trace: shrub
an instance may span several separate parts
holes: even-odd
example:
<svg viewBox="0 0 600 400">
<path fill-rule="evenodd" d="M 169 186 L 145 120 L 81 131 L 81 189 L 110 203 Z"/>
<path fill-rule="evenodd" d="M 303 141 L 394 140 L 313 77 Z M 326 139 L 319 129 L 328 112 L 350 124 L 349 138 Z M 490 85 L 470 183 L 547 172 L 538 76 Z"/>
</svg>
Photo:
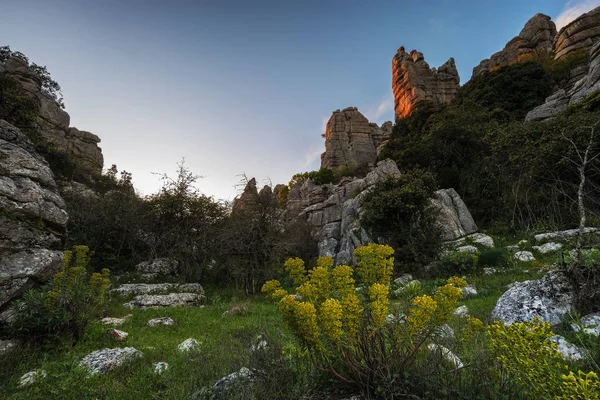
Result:
<svg viewBox="0 0 600 400">
<path fill-rule="evenodd" d="M 296 294 L 289 294 L 275 279 L 266 283 L 262 290 L 277 302 L 279 310 L 291 329 L 308 352 L 318 369 L 331 374 L 346 384 L 360 388 L 368 398 L 373 395 L 389 398 L 396 395 L 429 391 L 441 384 L 437 379 L 444 379 L 441 371 L 457 368 L 438 359 L 432 363 L 439 352 L 427 350 L 432 338 L 450 318 L 462 293 L 459 287 L 467 284 L 461 278 L 453 278 L 431 295 L 421 295 L 405 308 L 406 322 L 398 323 L 388 321 L 389 309 L 389 286 L 393 263 L 393 250 L 388 246 L 372 244 L 355 249 L 354 255 L 358 265 L 356 269 L 345 265 L 332 266 L 334 260 L 323 256 L 313 270 L 307 272 L 301 259 L 291 259 L 286 262 L 285 267 L 296 287 Z M 358 285 L 364 285 L 369 290 L 357 291 Z"/>
<path fill-rule="evenodd" d="M 474 253 L 474 254 L 464 251 L 453 251 L 443 256 L 438 264 L 439 264 L 442 274 L 465 274 L 474 272 L 480 263 L 480 253 Z"/>
<path fill-rule="evenodd" d="M 563 269 L 575 284 L 576 290 L 576 294 L 577 308 L 579 312 L 585 313 L 597 311 L 600 303 L 600 250 L 594 248 L 587 250 L 581 250 L 580 255 L 578 260 L 568 253 L 565 255 Z"/>
<path fill-rule="evenodd" d="M 502 248 L 490 248 L 482 250 L 479 256 L 478 264 L 482 266 L 497 267 L 503 267 L 507 265 L 509 261 L 509 255 L 507 250 Z"/>
<path fill-rule="evenodd" d="M 53 335 L 61 335 L 78 340 L 82 338 L 84 330 L 89 321 L 100 313 L 105 304 L 107 289 L 110 282 L 108 269 L 103 269 L 101 273 L 90 273 L 89 269 L 91 254 L 87 246 L 74 246 L 72 251 L 65 251 L 61 271 L 56 274 L 49 285 L 27 292 L 21 300 L 16 300 L 13 304 L 15 312 L 14 318 L 10 322 L 9 328 L 12 333 L 29 340 L 41 340 Z"/>
<path fill-rule="evenodd" d="M 372 238 L 387 243 L 395 249 L 397 263 L 404 268 L 413 269 L 426 264 L 436 257 L 441 245 L 441 233 L 440 228 L 436 221 L 436 211 L 430 202 L 436 188 L 434 177 L 430 173 L 420 170 L 414 170 L 404 174 L 397 178 L 387 179 L 376 184 L 365 196 L 362 201 L 361 225 L 368 231 Z"/>
</svg>

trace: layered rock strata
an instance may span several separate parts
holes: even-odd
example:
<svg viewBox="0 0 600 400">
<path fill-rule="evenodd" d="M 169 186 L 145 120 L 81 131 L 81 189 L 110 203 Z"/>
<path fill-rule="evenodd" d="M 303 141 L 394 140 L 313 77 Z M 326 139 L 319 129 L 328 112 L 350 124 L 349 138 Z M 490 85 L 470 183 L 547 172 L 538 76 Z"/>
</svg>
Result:
<svg viewBox="0 0 600 400">
<path fill-rule="evenodd" d="M 0 63 L 0 73 L 16 80 L 37 104 L 40 122 L 38 131 L 48 142 L 70 155 L 77 166 L 92 176 L 100 176 L 103 166 L 103 155 L 98 145 L 100 138 L 92 133 L 80 130 L 74 127 L 70 127 L 70 115 L 63 110 L 56 100 L 44 92 L 41 78 L 31 70 L 27 61 L 15 56 L 11 56 L 4 63 Z"/>
<path fill-rule="evenodd" d="M 555 59 L 560 59 L 572 52 L 581 49 L 588 52 L 600 36 L 600 6 L 587 13 L 583 14 L 567 25 L 563 27 L 557 35 L 554 41 L 554 47 Z"/>
<path fill-rule="evenodd" d="M 34 149 L 33 145 L 18 129 L 0 119 L 0 311 L 5 311 L 9 302 L 37 284 L 45 283 L 59 270 L 62 257 L 62 241 L 66 230 L 67 216 L 63 199 L 59 196 L 54 176 L 47 163 Z M 0 322 L 8 318 L 7 312 L 0 315 Z"/>
<path fill-rule="evenodd" d="M 321 157 L 321 167 L 339 170 L 346 167 L 363 166 L 375 167 L 378 149 L 391 136 L 392 122 L 386 122 L 380 127 L 376 124 L 371 122 L 355 107 L 349 107 L 342 110 L 335 110 L 327 123 L 325 135 L 325 151 Z"/>
<path fill-rule="evenodd" d="M 421 52 L 414 50 L 407 54 L 404 47 L 400 47 L 392 61 L 392 86 L 394 97 L 395 119 L 404 118 L 412 113 L 419 102 L 430 102 L 437 105 L 442 104 L 448 104 L 454 97 L 459 87 L 460 79 L 453 57 L 437 69 L 429 66 Z"/>
<path fill-rule="evenodd" d="M 537 14 L 529 20 L 519 34 L 507 43 L 504 49 L 494 54 L 488 59 L 483 60 L 478 66 L 473 69 L 473 77 L 484 72 L 500 66 L 507 65 L 517 62 L 529 55 L 533 55 L 542 53 L 549 54 L 552 52 L 557 31 L 554 23 L 549 16 L 542 14 Z"/>
</svg>

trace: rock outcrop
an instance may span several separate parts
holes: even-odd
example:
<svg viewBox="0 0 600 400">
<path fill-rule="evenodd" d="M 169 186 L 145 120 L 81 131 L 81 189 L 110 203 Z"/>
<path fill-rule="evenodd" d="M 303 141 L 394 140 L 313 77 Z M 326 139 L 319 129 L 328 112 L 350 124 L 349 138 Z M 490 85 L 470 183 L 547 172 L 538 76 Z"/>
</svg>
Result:
<svg viewBox="0 0 600 400">
<path fill-rule="evenodd" d="M 319 255 L 333 257 L 337 264 L 348 263 L 352 262 L 353 252 L 355 248 L 372 242 L 367 233 L 360 225 L 361 201 L 371 187 L 378 182 L 389 178 L 401 176 L 397 166 L 393 161 L 388 159 L 378 163 L 376 168 L 364 178 L 345 178 L 337 185 L 316 185 L 309 179 L 302 186 L 293 188 L 288 195 L 288 200 L 286 211 L 288 219 L 301 218 L 306 220 L 311 228 L 314 236 L 318 243 Z M 475 232 L 477 228 L 468 210 L 456 192 L 452 189 L 436 191 L 436 199 L 434 203 L 439 209 L 439 221 L 443 229 L 445 239 L 451 240 L 467 234 Z"/>
<path fill-rule="evenodd" d="M 431 68 L 425 60 L 422 53 L 413 49 L 409 54 L 405 51 L 404 47 L 400 47 L 392 61 L 392 86 L 394 97 L 395 119 L 404 118 L 412 113 L 418 103 L 424 101 L 436 104 L 447 104 L 453 99 L 459 87 L 460 80 L 454 59 L 451 58 L 436 70 L 436 68 Z"/>
<path fill-rule="evenodd" d="M 103 167 L 103 155 L 98 145 L 100 141 L 99 137 L 89 132 L 79 130 L 74 127 L 70 127 L 70 115 L 64 111 L 54 98 L 43 91 L 41 77 L 29 68 L 28 61 L 16 56 L 10 56 L 4 63 L 0 62 L 0 73 L 17 81 L 38 106 L 38 113 L 40 118 L 39 133 L 50 143 L 70 155 L 79 168 L 93 176 L 100 175 Z"/>
<path fill-rule="evenodd" d="M 600 36 L 600 6 L 587 13 L 583 14 L 561 29 L 554 41 L 554 47 L 555 59 L 560 59 L 572 52 L 581 49 L 588 52 Z"/>
<path fill-rule="evenodd" d="M 542 14 L 537 14 L 529 20 L 519 34 L 507 43 L 504 49 L 494 54 L 488 59 L 483 60 L 473 71 L 473 77 L 484 72 L 500 66 L 507 65 L 517 62 L 528 56 L 543 53 L 550 54 L 553 49 L 553 44 L 557 33 L 555 24 L 551 20 L 549 16 Z"/>
<path fill-rule="evenodd" d="M 37 284 L 44 283 L 58 271 L 62 258 L 62 241 L 66 230 L 67 216 L 63 199 L 59 196 L 54 176 L 47 163 L 34 149 L 33 145 L 18 129 L 0 119 L 0 311 L 4 311 L 9 302 Z M 5 314 L 0 317 L 0 322 L 9 316 Z"/>
<path fill-rule="evenodd" d="M 376 161 L 378 148 L 391 136 L 392 124 L 388 121 L 380 127 L 376 124 L 371 122 L 354 107 L 349 107 L 342 110 L 335 110 L 326 125 L 325 140 L 325 151 L 321 157 L 321 167 L 337 170 L 347 167 L 364 166 L 374 167 Z"/>
<path fill-rule="evenodd" d="M 595 91 L 600 89 L 600 36 L 596 42 L 590 49 L 590 61 L 587 73 L 568 90 L 560 89 L 545 100 L 545 103 L 531 110 L 526 116 L 526 121 L 537 121 L 551 118 L 564 111 L 568 106 L 581 100 Z"/>
</svg>

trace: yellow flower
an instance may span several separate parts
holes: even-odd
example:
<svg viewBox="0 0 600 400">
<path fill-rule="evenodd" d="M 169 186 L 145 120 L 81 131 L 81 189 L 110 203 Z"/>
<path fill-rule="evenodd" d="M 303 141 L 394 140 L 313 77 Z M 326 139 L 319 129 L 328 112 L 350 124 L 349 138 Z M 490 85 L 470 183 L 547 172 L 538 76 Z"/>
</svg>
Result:
<svg viewBox="0 0 600 400">
<path fill-rule="evenodd" d="M 452 285 L 458 288 L 463 288 L 467 286 L 467 281 L 460 277 L 454 276 L 450 278 L 449 278 L 447 282 Z"/>
<path fill-rule="evenodd" d="M 407 319 L 410 334 L 414 334 L 425 328 L 429 323 L 438 306 L 435 300 L 430 295 L 423 295 L 418 297 L 413 301 L 413 305 L 410 309 L 409 315 Z"/>
<path fill-rule="evenodd" d="M 369 288 L 369 294 L 371 314 L 372 321 L 375 326 L 381 326 L 385 321 L 386 317 L 388 313 L 388 297 L 389 291 L 388 287 L 382 284 L 378 283 L 373 283 Z"/>
<path fill-rule="evenodd" d="M 343 310 L 342 323 L 343 328 L 346 333 L 346 337 L 351 341 L 355 341 L 360 321 L 360 316 L 362 311 L 359 300 L 355 293 L 350 293 L 343 297 L 342 296 L 341 305 Z"/>
<path fill-rule="evenodd" d="M 356 270 L 361 282 L 370 287 L 373 283 L 378 283 L 384 285 L 388 285 L 390 281 L 393 271 L 394 259 L 392 256 L 394 251 L 390 246 L 374 244 L 370 244 L 367 246 L 360 247 L 355 249 L 354 256 L 357 262 L 357 266 Z"/>
<path fill-rule="evenodd" d="M 306 281 L 306 270 L 304 265 L 304 261 L 299 258 L 290 258 L 284 264 L 286 272 L 288 272 L 293 281 L 295 286 L 299 286 Z"/>
<path fill-rule="evenodd" d="M 319 312 L 320 321 L 324 334 L 336 342 L 339 342 L 343 334 L 342 325 L 343 310 L 339 301 L 332 298 L 323 302 L 320 307 Z"/>
<path fill-rule="evenodd" d="M 320 267 L 316 267 L 309 271 L 310 283 L 314 289 L 314 292 L 317 302 L 320 303 L 326 299 L 331 297 L 330 272 L 328 268 L 322 266 Z"/>
<path fill-rule="evenodd" d="M 294 305 L 294 317 L 297 330 L 301 338 L 318 348 L 323 347 L 319 338 L 319 327 L 317 323 L 317 318 L 315 306 L 313 304 L 306 302 L 296 302 Z"/>
<path fill-rule="evenodd" d="M 280 282 L 277 280 L 269 280 L 262 286 L 261 291 L 269 295 L 272 299 L 276 299 L 278 300 L 284 297 L 287 293 L 281 286 Z"/>
<path fill-rule="evenodd" d="M 325 256 L 324 256 L 317 258 L 317 267 L 321 267 L 328 268 L 328 269 L 332 267 L 334 262 L 333 258 Z"/>
<path fill-rule="evenodd" d="M 332 274 L 333 288 L 337 295 L 341 298 L 350 294 L 355 294 L 355 281 L 353 277 L 353 270 L 350 266 L 344 265 L 338 265 L 332 270 Z"/>
<path fill-rule="evenodd" d="M 305 282 L 296 289 L 296 293 L 306 300 L 314 303 L 317 294 L 314 286 L 309 282 Z"/>
</svg>

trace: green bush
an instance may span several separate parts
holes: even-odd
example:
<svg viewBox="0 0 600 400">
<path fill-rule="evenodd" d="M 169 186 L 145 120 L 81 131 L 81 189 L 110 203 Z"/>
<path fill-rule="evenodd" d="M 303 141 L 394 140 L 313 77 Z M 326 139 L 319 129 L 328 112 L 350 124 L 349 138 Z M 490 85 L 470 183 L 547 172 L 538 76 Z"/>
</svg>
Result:
<svg viewBox="0 0 600 400">
<path fill-rule="evenodd" d="M 481 251 L 479 258 L 478 264 L 482 266 L 501 268 L 506 266 L 510 260 L 508 251 L 503 248 L 489 248 Z"/>
<path fill-rule="evenodd" d="M 42 340 L 54 335 L 62 336 L 78 340 L 82 338 L 86 326 L 91 319 L 98 316 L 105 305 L 107 289 L 110 282 L 108 269 L 103 269 L 101 273 L 90 273 L 90 262 L 91 254 L 87 246 L 75 246 L 72 251 L 65 251 L 61 271 L 54 276 L 51 283 L 36 290 L 30 290 L 19 300 L 13 301 L 14 314 L 9 323 L 9 330 L 12 334 L 25 339 L 35 341 Z"/>
<path fill-rule="evenodd" d="M 438 271 L 433 272 L 439 272 L 445 275 L 474 273 L 481 263 L 480 260 L 480 254 L 478 253 L 473 254 L 465 251 L 454 251 L 443 256 L 438 264 Z"/>
<path fill-rule="evenodd" d="M 417 270 L 419 266 L 425 265 L 435 258 L 439 252 L 441 244 L 441 233 L 440 228 L 436 221 L 436 213 L 431 203 L 431 199 L 436 188 L 436 184 L 432 174 L 422 170 L 412 170 L 398 177 L 379 182 L 366 194 L 362 201 L 361 225 L 365 228 L 373 239 L 390 244 L 396 252 L 396 261 L 401 269 L 412 269 Z"/>
</svg>

